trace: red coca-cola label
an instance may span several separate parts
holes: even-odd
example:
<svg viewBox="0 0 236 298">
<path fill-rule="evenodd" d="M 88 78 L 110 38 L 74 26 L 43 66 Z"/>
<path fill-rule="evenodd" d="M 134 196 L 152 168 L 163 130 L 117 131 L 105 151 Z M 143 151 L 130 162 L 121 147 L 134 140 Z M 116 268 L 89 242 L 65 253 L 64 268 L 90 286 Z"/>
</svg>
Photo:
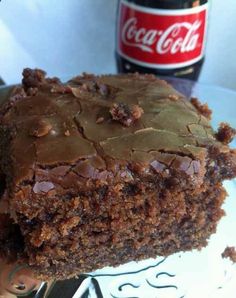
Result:
<svg viewBox="0 0 236 298">
<path fill-rule="evenodd" d="M 207 11 L 208 5 L 206 4 L 194 8 L 173 10 L 148 8 L 121 0 L 120 4 L 118 20 L 118 38 L 117 45 L 119 54 L 128 60 L 142 66 L 151 67 L 155 67 L 165 69 L 182 67 L 190 65 L 198 61 L 203 57 L 204 51 L 206 33 Z"/>
</svg>

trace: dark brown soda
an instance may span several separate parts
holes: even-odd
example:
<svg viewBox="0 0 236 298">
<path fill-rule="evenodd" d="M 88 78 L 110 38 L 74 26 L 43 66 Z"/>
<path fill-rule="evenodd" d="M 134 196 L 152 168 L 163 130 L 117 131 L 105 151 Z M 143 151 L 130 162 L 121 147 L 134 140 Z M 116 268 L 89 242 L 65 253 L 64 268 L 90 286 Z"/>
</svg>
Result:
<svg viewBox="0 0 236 298">
<path fill-rule="evenodd" d="M 131 62 L 128 60 L 122 57 L 116 51 L 116 61 L 118 73 L 132 73 L 136 72 L 143 73 L 150 73 L 154 74 L 158 76 L 163 76 L 174 77 L 192 80 L 197 81 L 201 71 L 204 61 L 204 57 L 199 61 L 191 65 L 182 68 L 164 69 L 153 68 L 141 66 Z M 127 2 L 133 3 L 142 6 L 151 8 L 166 9 L 184 9 L 191 8 L 202 5 L 208 2 L 208 0 L 127 0 Z M 119 9 L 119 2 L 118 7 Z"/>
</svg>

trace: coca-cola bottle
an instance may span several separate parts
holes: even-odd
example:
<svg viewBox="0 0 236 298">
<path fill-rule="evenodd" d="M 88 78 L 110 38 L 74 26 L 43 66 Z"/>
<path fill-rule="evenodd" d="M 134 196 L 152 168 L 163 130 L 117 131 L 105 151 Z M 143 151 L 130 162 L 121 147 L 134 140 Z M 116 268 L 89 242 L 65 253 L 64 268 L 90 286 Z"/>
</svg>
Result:
<svg viewBox="0 0 236 298">
<path fill-rule="evenodd" d="M 153 73 L 160 76 L 167 76 L 185 78 L 193 80 L 197 80 L 201 70 L 204 60 L 204 54 L 206 38 L 209 0 L 120 0 L 118 6 L 117 28 L 116 35 L 116 57 L 118 72 L 123 73 L 133 72 L 148 73 Z"/>
</svg>

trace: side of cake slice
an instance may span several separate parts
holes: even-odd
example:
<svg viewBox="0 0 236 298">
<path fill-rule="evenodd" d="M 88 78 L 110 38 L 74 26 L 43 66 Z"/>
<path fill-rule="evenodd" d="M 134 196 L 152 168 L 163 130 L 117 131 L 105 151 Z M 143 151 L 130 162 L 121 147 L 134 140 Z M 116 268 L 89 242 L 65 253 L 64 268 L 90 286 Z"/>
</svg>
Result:
<svg viewBox="0 0 236 298">
<path fill-rule="evenodd" d="M 62 279 L 107 266 L 114 266 L 133 260 L 169 255 L 175 252 L 201 248 L 205 246 L 210 235 L 216 231 L 217 223 L 224 213 L 221 207 L 226 195 L 221 181 L 236 177 L 236 152 L 227 145 L 236 132 L 226 124 L 222 124 L 218 132 L 214 132 L 209 123 L 211 112 L 206 105 L 202 105 L 195 99 L 190 102 L 165 82 L 150 75 L 111 75 L 97 76 L 85 74 L 63 84 L 56 78 L 47 78 L 42 70 L 24 69 L 22 85 L 15 88 L 8 101 L 3 104 L 0 111 L 0 169 L 3 188 L 0 203 L 0 255 L 13 255 L 20 262 L 28 263 L 38 278 L 55 278 Z M 16 245 L 18 237 L 20 245 Z"/>
</svg>

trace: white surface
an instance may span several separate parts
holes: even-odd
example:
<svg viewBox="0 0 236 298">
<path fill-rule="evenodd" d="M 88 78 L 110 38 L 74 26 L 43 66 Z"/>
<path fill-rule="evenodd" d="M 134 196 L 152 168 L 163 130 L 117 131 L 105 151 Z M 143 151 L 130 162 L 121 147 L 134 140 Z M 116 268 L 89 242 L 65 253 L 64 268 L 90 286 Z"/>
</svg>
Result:
<svg viewBox="0 0 236 298">
<path fill-rule="evenodd" d="M 117 0 L 72 0 L 68 1 L 60 0 L 1 0 L 0 5 L 0 74 L 7 83 L 19 82 L 22 68 L 26 66 L 44 68 L 50 75 L 65 76 L 70 76 L 84 71 L 98 73 L 116 73 L 114 55 L 115 24 Z M 201 82 L 212 83 L 226 87 L 236 89 L 236 40 L 235 36 L 236 20 L 236 2 L 232 0 L 212 0 L 212 6 L 206 60 L 200 80 Z"/>
</svg>

